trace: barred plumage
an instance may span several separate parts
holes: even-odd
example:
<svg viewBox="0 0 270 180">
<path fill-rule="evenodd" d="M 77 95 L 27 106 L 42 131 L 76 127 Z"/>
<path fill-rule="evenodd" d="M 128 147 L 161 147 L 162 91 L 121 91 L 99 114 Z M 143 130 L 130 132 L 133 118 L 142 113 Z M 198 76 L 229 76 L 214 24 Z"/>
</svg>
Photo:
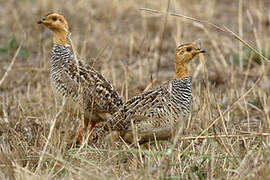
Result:
<svg viewBox="0 0 270 180">
<path fill-rule="evenodd" d="M 53 33 L 53 38 L 54 46 L 51 55 L 51 65 L 50 78 L 53 86 L 56 91 L 60 94 L 65 97 L 70 97 L 76 102 L 82 105 L 85 110 L 85 123 L 84 127 L 81 131 L 78 136 L 77 142 L 81 141 L 82 132 L 87 128 L 89 121 L 91 122 L 91 126 L 90 131 L 94 128 L 95 124 L 100 121 L 107 119 L 103 119 L 104 113 L 108 113 L 112 114 L 119 110 L 123 103 L 121 99 L 110 83 L 100 74 L 91 67 L 88 67 L 81 62 L 75 59 L 73 53 L 67 45 L 66 40 L 68 33 L 68 24 L 66 20 L 63 16 L 56 13 L 49 13 L 37 23 L 43 24 L 49 28 Z"/>
<path fill-rule="evenodd" d="M 165 124 L 171 119 L 175 122 L 180 119 L 184 115 L 188 114 L 190 110 L 191 94 L 191 84 L 190 79 L 191 78 L 187 77 L 183 79 L 174 79 L 170 81 L 162 86 L 152 90 L 143 93 L 139 95 L 132 98 L 124 104 L 123 108 L 108 121 L 108 127 L 110 127 L 114 130 L 126 130 L 131 128 L 131 120 L 135 118 L 136 119 L 143 117 L 148 119 L 148 121 L 141 121 L 139 120 L 134 122 L 140 130 L 146 130 L 150 128 L 155 128 L 160 127 Z"/>
<path fill-rule="evenodd" d="M 91 111 L 91 110 L 95 113 L 103 113 L 107 112 L 112 114 L 118 110 L 119 110 L 123 103 L 118 94 L 113 88 L 111 84 L 100 74 L 91 67 L 87 67 L 80 61 L 78 61 L 78 67 L 72 53 L 68 47 L 62 46 L 57 44 L 53 48 L 51 55 L 51 65 L 50 78 L 53 86 L 57 92 L 66 97 L 72 97 L 75 102 L 80 102 L 86 110 Z"/>
<path fill-rule="evenodd" d="M 144 92 L 143 93 L 128 100 L 118 112 L 114 114 L 112 118 L 107 121 L 105 126 L 95 132 L 92 138 L 96 140 L 110 130 L 123 132 L 120 134 L 132 133 L 132 124 L 135 126 L 139 134 L 143 132 L 150 132 L 158 129 L 167 127 L 175 125 L 178 121 L 183 121 L 183 119 L 190 111 L 191 101 L 192 97 L 191 88 L 191 83 L 187 67 L 187 65 L 190 61 L 195 55 L 200 53 L 204 53 L 205 51 L 198 48 L 192 44 L 185 44 L 180 46 L 176 49 L 175 56 L 175 77 L 174 79 L 155 89 Z"/>
</svg>

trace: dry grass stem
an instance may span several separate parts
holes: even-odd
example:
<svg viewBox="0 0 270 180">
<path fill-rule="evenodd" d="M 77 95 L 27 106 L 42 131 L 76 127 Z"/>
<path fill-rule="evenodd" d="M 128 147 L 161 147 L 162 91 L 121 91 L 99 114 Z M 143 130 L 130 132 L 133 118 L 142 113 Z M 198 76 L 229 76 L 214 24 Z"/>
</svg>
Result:
<svg viewBox="0 0 270 180">
<path fill-rule="evenodd" d="M 270 179 L 270 105 L 270 36 L 270 5 L 269 0 L 232 1 L 224 0 L 215 1 L 155 0 L 122 1 L 116 0 L 67 1 L 63 0 L 53 1 L 22 1 L 10 0 L 0 2 L 0 30 L 0 179 Z M 50 62 L 53 39 L 51 32 L 43 26 L 36 23 L 43 15 L 54 11 L 66 16 L 72 36 L 68 35 L 68 42 L 77 60 L 81 60 L 89 67 L 93 67 L 112 83 L 124 100 L 166 83 L 174 77 L 174 54 L 176 45 L 188 42 L 192 42 L 206 50 L 206 54 L 194 58 L 189 64 L 189 71 L 192 82 L 192 102 L 189 116 L 179 120 L 177 125 L 170 121 L 170 127 L 163 126 L 159 129 L 137 133 L 136 129 L 118 138 L 124 132 L 113 132 L 97 143 L 93 143 L 90 134 L 84 137 L 80 147 L 74 143 L 87 114 L 85 113 L 81 103 L 70 103 L 68 99 L 65 104 L 53 91 L 50 81 Z M 96 128 L 102 127 L 103 123 L 97 123 Z M 79 85 L 78 92 L 82 90 Z M 91 111 L 88 118 L 92 117 Z"/>
<path fill-rule="evenodd" d="M 16 51 L 14 56 L 13 56 L 12 60 L 9 65 L 5 73 L 1 79 L 0 82 L 0 88 L 7 77 L 14 64 L 19 53 L 22 45 L 22 42 L 20 42 L 19 46 Z"/>
</svg>

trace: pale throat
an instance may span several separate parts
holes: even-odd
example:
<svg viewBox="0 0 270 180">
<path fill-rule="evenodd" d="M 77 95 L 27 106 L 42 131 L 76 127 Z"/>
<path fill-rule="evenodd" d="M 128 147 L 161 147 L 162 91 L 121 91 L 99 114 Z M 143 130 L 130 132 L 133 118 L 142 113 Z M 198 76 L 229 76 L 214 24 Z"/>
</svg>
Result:
<svg viewBox="0 0 270 180">
<path fill-rule="evenodd" d="M 58 44 L 59 45 L 66 46 L 66 44 L 67 32 L 63 30 L 59 31 L 53 31 L 53 41 L 54 45 Z"/>
</svg>

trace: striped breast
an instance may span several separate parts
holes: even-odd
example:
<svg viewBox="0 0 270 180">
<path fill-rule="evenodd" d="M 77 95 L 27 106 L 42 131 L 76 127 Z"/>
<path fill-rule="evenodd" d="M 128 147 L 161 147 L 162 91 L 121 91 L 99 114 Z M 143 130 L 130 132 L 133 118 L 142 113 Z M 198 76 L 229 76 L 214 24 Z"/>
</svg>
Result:
<svg viewBox="0 0 270 180">
<path fill-rule="evenodd" d="M 63 71 L 65 71 L 64 67 L 66 66 L 65 64 L 69 63 L 70 59 L 73 59 L 71 51 L 67 48 L 63 46 L 57 45 L 55 45 L 51 53 L 51 60 L 50 79 L 53 87 L 56 91 L 56 92 L 64 96 L 65 96 L 68 94 L 69 94 L 67 86 L 63 83 L 62 76 L 65 72 Z M 74 98 L 76 98 L 75 95 L 74 93 Z"/>
<path fill-rule="evenodd" d="M 110 128 L 113 130 L 126 130 L 130 128 L 132 121 L 139 126 L 143 126 L 143 124 L 147 123 L 154 127 L 159 126 L 166 125 L 171 119 L 175 122 L 182 120 L 183 116 L 189 113 L 192 95 L 191 94 L 191 82 L 189 77 L 182 79 L 174 79 L 170 81 L 162 86 L 152 90 L 147 91 L 139 95 L 132 98 L 124 104 L 122 108 L 108 121 L 108 127 L 104 126 L 104 132 Z"/>
<path fill-rule="evenodd" d="M 87 67 L 80 61 L 78 61 L 78 66 L 72 53 L 68 47 L 63 46 L 59 45 L 54 45 L 51 55 L 51 65 L 50 78 L 53 86 L 56 91 L 60 94 L 65 97 L 72 97 L 74 101 L 84 105 L 85 109 L 89 110 L 94 110 L 94 112 L 104 112 L 113 113 L 119 110 L 123 103 L 121 99 L 110 83 L 102 75 L 97 72 L 91 67 Z"/>
<path fill-rule="evenodd" d="M 171 81 L 171 85 L 172 89 L 171 88 L 170 107 L 172 112 L 176 114 L 176 116 L 180 114 L 185 115 L 189 113 L 190 112 L 190 108 L 192 96 L 191 85 L 190 77 L 187 77 L 183 79 L 175 79 Z"/>
</svg>

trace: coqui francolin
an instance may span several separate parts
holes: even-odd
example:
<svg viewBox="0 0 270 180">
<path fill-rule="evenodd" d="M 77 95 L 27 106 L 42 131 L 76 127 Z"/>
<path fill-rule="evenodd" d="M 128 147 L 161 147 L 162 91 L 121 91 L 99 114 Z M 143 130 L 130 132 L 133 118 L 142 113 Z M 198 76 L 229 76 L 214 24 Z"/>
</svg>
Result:
<svg viewBox="0 0 270 180">
<path fill-rule="evenodd" d="M 98 129 L 92 134 L 93 142 L 103 137 L 109 131 L 115 131 L 127 141 L 132 141 L 132 137 L 131 135 L 134 131 L 131 130 L 135 127 L 139 136 L 141 140 L 140 142 L 156 139 L 161 139 L 168 138 L 170 133 L 164 134 L 163 129 L 175 126 L 180 121 L 184 121 L 184 117 L 189 114 L 190 110 L 192 96 L 191 87 L 191 83 L 188 66 L 189 62 L 197 55 L 201 53 L 205 53 L 206 51 L 200 48 L 196 47 L 196 45 L 192 43 L 186 43 L 188 44 L 183 44 L 177 47 L 174 55 L 175 73 L 174 78 L 161 86 L 145 92 L 132 98 L 125 103 L 122 108 L 111 117 L 102 128 Z M 141 135 L 145 134 L 147 137 L 140 136 Z M 157 133 L 154 136 L 153 133 Z"/>
<path fill-rule="evenodd" d="M 85 113 L 85 117 L 84 126 L 78 135 L 77 142 L 81 141 L 83 130 L 84 132 L 90 122 L 90 133 L 97 123 L 105 119 L 103 118 L 105 113 L 113 114 L 119 110 L 123 103 L 117 92 L 113 87 L 110 82 L 105 79 L 101 74 L 97 72 L 94 68 L 84 65 L 82 61 L 76 60 L 74 55 L 67 43 L 67 38 L 69 31 L 69 27 L 67 21 L 62 15 L 55 13 L 49 13 L 38 21 L 38 24 L 43 24 L 53 32 L 53 48 L 51 54 L 51 61 L 50 78 L 52 85 L 56 91 L 58 93 L 64 97 L 71 97 L 76 102 L 83 106 Z"/>
</svg>

